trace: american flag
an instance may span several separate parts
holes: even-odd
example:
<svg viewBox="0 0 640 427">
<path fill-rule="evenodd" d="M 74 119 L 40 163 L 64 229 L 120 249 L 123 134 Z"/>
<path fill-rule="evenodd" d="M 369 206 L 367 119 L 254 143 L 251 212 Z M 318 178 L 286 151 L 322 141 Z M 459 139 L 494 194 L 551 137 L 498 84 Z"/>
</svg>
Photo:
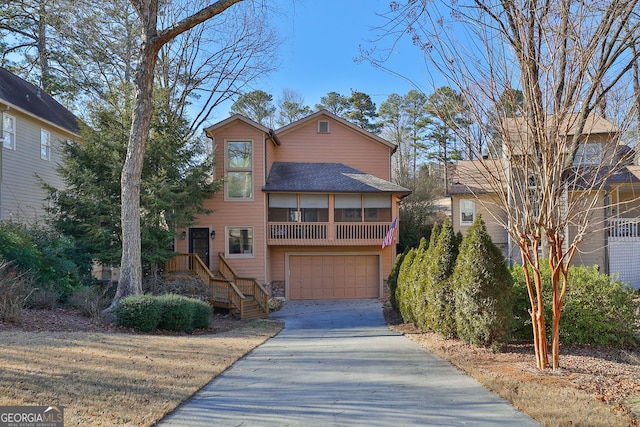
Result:
<svg viewBox="0 0 640 427">
<path fill-rule="evenodd" d="M 397 225 L 397 216 L 392 223 L 390 228 L 388 232 L 382 242 L 382 249 L 383 249 L 387 246 L 391 245 L 393 241 L 395 229 Z"/>
</svg>

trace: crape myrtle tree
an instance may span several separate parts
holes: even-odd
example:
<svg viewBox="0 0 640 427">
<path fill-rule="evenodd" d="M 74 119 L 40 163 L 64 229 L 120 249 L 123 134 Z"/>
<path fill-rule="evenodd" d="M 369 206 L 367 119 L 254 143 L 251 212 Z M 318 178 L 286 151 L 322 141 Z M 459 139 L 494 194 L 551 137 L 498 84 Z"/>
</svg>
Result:
<svg viewBox="0 0 640 427">
<path fill-rule="evenodd" d="M 625 159 L 618 155 L 616 138 L 609 138 L 605 147 L 591 156 L 584 155 L 585 135 L 589 135 L 594 116 L 605 99 L 631 70 L 637 59 L 634 49 L 639 27 L 637 0 L 539 2 L 530 0 L 478 0 L 455 2 L 392 1 L 385 34 L 394 41 L 399 37 L 408 36 L 434 70 L 462 96 L 479 135 L 485 140 L 497 137 L 502 152 L 497 160 L 475 162 L 479 175 L 488 182 L 496 196 L 492 205 L 487 207 L 506 230 L 519 249 L 521 260 L 525 267 L 529 298 L 537 367 L 543 370 L 549 366 L 548 343 L 545 327 L 539 248 L 544 247 L 552 273 L 551 367 L 559 368 L 559 325 L 569 278 L 569 266 L 581 242 L 599 225 L 592 214 L 605 203 L 607 180 Z M 522 91 L 521 113 L 516 117 L 494 113 L 504 107 L 502 94 L 511 89 Z M 455 128 L 461 141 L 473 142 L 465 127 Z"/>
</svg>

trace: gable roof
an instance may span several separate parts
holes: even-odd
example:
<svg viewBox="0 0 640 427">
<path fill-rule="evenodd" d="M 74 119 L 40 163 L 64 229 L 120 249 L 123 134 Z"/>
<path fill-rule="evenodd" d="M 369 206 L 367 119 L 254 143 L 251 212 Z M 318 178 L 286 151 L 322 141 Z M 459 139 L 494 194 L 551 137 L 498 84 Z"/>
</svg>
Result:
<svg viewBox="0 0 640 427">
<path fill-rule="evenodd" d="M 581 135 L 585 135 L 608 134 L 619 133 L 620 129 L 615 125 L 604 118 L 594 113 L 592 113 L 587 116 Z M 579 117 L 578 113 L 572 113 L 566 115 L 559 124 L 559 134 L 567 136 L 571 136 L 576 135 Z M 527 122 L 524 117 L 505 118 L 505 126 L 508 131 L 515 135 L 528 135 Z M 545 117 L 548 122 L 553 121 L 553 116 L 549 115 Z"/>
<path fill-rule="evenodd" d="M 496 183 L 492 181 L 491 177 L 497 178 L 503 176 L 506 165 L 503 159 L 485 159 L 483 160 L 463 160 L 455 162 L 455 168 L 452 174 L 452 183 L 449 189 L 450 195 L 479 194 L 495 193 L 495 187 Z"/>
<path fill-rule="evenodd" d="M 250 126 L 255 128 L 264 133 L 268 134 L 273 141 L 277 145 L 281 145 L 280 141 L 275 134 L 273 130 L 247 117 L 237 113 L 204 129 L 206 135 L 209 136 L 209 132 L 212 132 L 221 128 L 235 121 L 240 121 Z"/>
<path fill-rule="evenodd" d="M 67 131 L 75 134 L 79 134 L 79 121 L 77 117 L 43 90 L 0 67 L 0 99 L 12 107 L 37 117 Z"/>
<path fill-rule="evenodd" d="M 310 192 L 333 193 L 389 193 L 407 195 L 412 192 L 408 189 L 340 163 L 311 163 L 289 162 L 275 162 L 272 166 L 266 185 L 261 189 L 266 192 Z"/>
<path fill-rule="evenodd" d="M 332 113 L 325 109 L 322 109 L 310 115 L 289 124 L 274 131 L 278 135 L 282 135 L 287 133 L 294 129 L 306 124 L 310 121 L 315 120 L 323 116 L 332 119 L 362 135 L 370 139 L 391 149 L 393 154 L 397 148 L 397 146 L 391 142 L 354 124 L 343 118 Z"/>
</svg>

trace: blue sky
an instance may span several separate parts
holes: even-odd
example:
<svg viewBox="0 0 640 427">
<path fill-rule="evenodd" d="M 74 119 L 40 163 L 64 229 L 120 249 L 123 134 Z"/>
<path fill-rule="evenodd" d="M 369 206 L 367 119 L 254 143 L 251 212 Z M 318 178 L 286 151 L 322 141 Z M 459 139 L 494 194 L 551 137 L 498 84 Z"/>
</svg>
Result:
<svg viewBox="0 0 640 427">
<path fill-rule="evenodd" d="M 305 103 L 313 108 L 321 97 L 332 91 L 349 96 L 352 89 L 369 94 L 378 107 L 392 93 L 404 94 L 414 87 L 410 83 L 385 71 L 376 68 L 367 62 L 355 62 L 355 58 L 359 56 L 359 46 L 370 48 L 376 35 L 372 28 L 383 24 L 385 20 L 378 15 L 388 10 L 389 0 L 278 0 L 277 4 L 282 12 L 272 23 L 282 39 L 282 44 L 275 59 L 279 66 L 277 70 L 255 85 L 255 89 L 261 89 L 273 95 L 276 102 L 285 88 L 296 90 L 303 96 Z M 409 77 L 417 83 L 429 87 L 430 78 L 427 73 L 422 53 L 406 40 L 396 48 L 388 65 L 393 70 Z M 219 112 L 225 119 L 228 109 L 223 107 Z"/>
</svg>

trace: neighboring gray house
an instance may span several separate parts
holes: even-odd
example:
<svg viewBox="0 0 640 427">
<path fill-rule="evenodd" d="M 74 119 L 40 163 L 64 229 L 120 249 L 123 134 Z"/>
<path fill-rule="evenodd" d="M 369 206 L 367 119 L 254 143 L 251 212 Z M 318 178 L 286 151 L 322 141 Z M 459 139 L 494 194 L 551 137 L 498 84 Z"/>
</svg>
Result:
<svg viewBox="0 0 640 427">
<path fill-rule="evenodd" d="M 2 145 L 0 160 L 0 219 L 5 220 L 34 222 L 45 214 L 46 193 L 41 187 L 38 177 L 49 184 L 59 188 L 64 185 L 56 170 L 61 159 L 60 146 L 68 141 L 79 140 L 79 130 L 78 119 L 68 110 L 41 89 L 0 67 L 0 141 Z"/>
</svg>

